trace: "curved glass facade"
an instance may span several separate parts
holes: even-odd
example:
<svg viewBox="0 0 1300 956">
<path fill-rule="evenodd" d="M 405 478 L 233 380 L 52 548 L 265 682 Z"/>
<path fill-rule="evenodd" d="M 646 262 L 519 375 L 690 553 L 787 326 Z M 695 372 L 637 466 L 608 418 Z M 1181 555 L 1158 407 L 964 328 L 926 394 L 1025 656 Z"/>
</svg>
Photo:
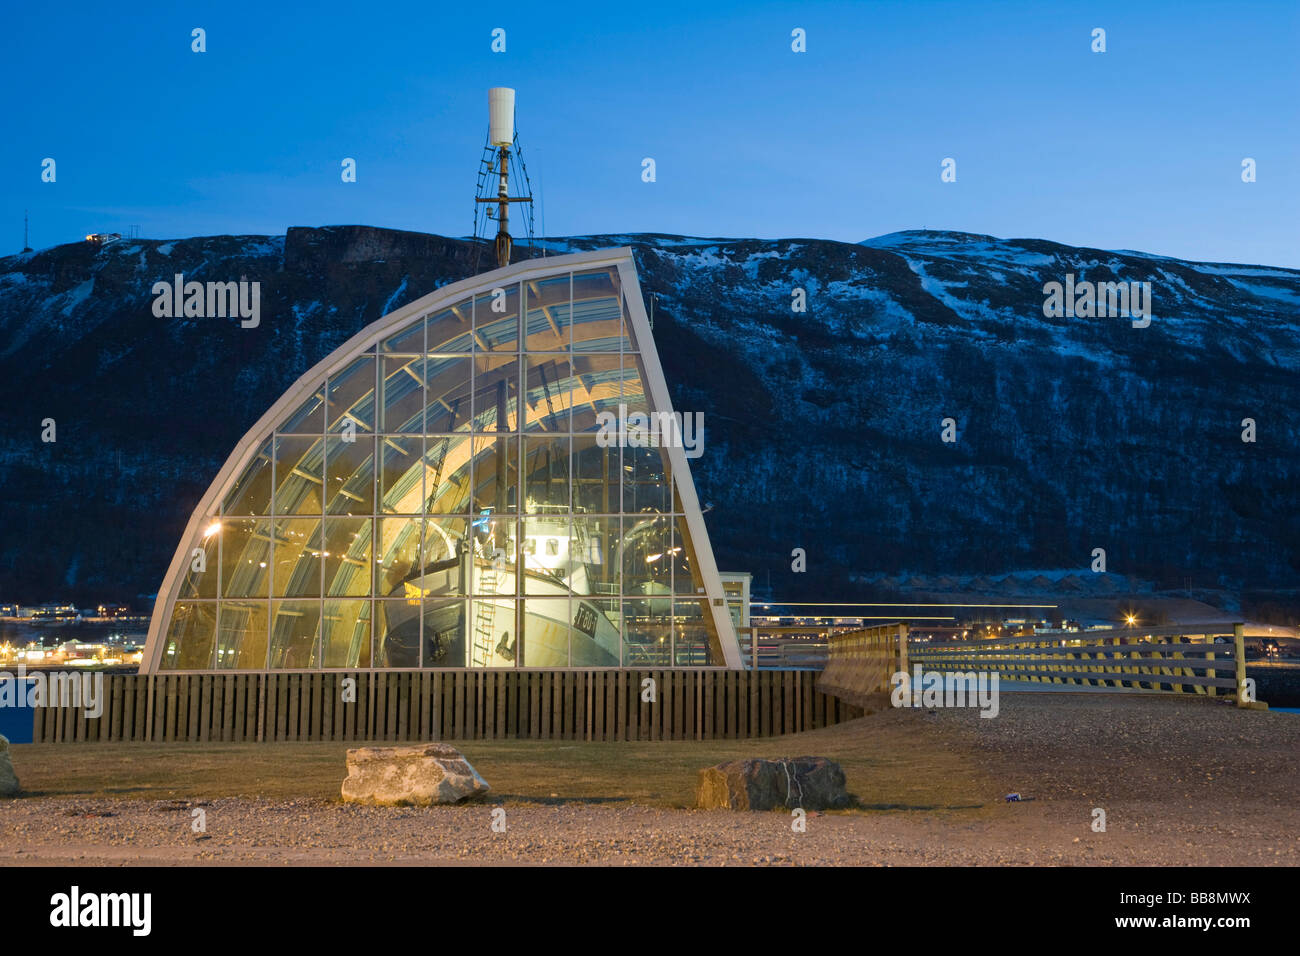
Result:
<svg viewBox="0 0 1300 956">
<path fill-rule="evenodd" d="M 174 564 L 170 593 L 160 596 L 145 669 L 178 670 L 374 668 L 699 666 L 725 664 L 724 642 L 736 639 L 711 608 L 669 449 L 598 438 L 598 415 L 653 411 L 642 344 L 635 331 L 622 278 L 632 260 L 590 268 L 566 267 L 556 258 L 554 272 L 507 280 L 452 301 L 434 306 L 394 330 L 382 318 L 373 328 L 384 330 L 352 353 L 332 355 L 325 376 L 296 385 L 288 409 L 268 431 L 248 436 L 252 458 L 209 499 Z"/>
</svg>

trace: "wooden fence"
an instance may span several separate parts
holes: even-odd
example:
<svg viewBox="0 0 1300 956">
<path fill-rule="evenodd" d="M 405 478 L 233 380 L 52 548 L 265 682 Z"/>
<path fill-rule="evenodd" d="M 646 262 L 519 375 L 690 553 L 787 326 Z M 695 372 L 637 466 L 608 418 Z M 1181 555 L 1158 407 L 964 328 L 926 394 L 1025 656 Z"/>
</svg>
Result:
<svg viewBox="0 0 1300 956">
<path fill-rule="evenodd" d="M 869 627 L 831 636 L 828 640 L 829 655 L 826 667 L 816 684 L 818 690 L 859 706 L 863 706 L 871 695 L 890 692 L 890 677 L 896 672 L 908 670 L 908 628 L 904 623 Z"/>
<path fill-rule="evenodd" d="M 861 715 L 860 709 L 817 690 L 814 671 L 679 670 L 350 672 L 238 674 L 104 675 L 104 713 L 92 720 L 78 707 L 37 707 L 34 716 L 34 742 L 115 741 L 421 741 L 447 739 L 696 740 L 766 737 L 819 728 Z M 653 679 L 654 702 L 643 700 L 644 679 Z"/>
<path fill-rule="evenodd" d="M 1191 693 L 1215 697 L 1221 689 L 1235 697 L 1238 706 L 1264 708 L 1245 692 L 1244 626 L 1229 624 L 1203 627 L 1173 626 L 1138 629 L 1123 628 L 1085 632 L 945 643 L 912 643 L 907 650 L 911 660 L 927 671 L 953 672 L 996 671 L 1002 680 L 1066 684 L 1102 690 L 1130 689 L 1158 692 Z M 1216 644 L 1215 637 L 1230 639 Z"/>
</svg>

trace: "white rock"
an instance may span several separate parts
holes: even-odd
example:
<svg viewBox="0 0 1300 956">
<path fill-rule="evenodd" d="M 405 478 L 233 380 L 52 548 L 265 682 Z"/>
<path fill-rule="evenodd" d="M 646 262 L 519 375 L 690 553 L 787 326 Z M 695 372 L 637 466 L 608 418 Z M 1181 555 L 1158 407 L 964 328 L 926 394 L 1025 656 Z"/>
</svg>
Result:
<svg viewBox="0 0 1300 956">
<path fill-rule="evenodd" d="M 424 745 L 381 748 L 371 747 L 351 749 L 347 752 L 348 776 L 342 784 L 342 796 L 345 802 L 372 805 L 397 806 L 424 806 L 457 802 L 486 793 L 490 788 L 459 751 L 446 744 L 433 743 Z"/>
</svg>

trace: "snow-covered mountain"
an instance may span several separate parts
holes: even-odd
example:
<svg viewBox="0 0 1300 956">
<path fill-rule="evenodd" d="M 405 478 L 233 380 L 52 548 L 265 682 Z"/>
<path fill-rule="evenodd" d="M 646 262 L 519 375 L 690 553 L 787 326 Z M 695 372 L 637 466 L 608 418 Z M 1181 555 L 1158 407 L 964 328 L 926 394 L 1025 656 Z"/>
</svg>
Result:
<svg viewBox="0 0 1300 956">
<path fill-rule="evenodd" d="M 853 244 L 816 240 L 703 239 L 660 235 L 590 236 L 544 241 L 547 254 L 627 244 L 635 249 L 644 293 L 654 294 L 655 336 L 676 408 L 705 413 L 706 453 L 692 464 L 721 566 L 755 571 L 782 598 L 844 599 L 888 590 L 981 588 L 1016 572 L 1026 588 L 1184 589 L 1248 604 L 1299 606 L 1300 540 L 1300 272 L 956 233 L 908 231 Z M 0 599 L 38 600 L 57 594 L 115 597 L 155 591 L 188 513 L 236 440 L 297 376 L 380 315 L 473 271 L 475 247 L 463 240 L 364 227 L 292 228 L 285 237 L 237 236 L 69 245 L 0 259 L 0 488 Z M 176 273 L 201 281 L 245 278 L 262 282 L 261 326 L 242 330 L 237 319 L 155 318 L 151 285 Z M 1149 281 L 1153 318 L 1144 329 L 1126 317 L 1047 317 L 1044 285 Z M 1089 571 L 1094 548 L 1106 549 L 1106 583 Z M 808 574 L 792 574 L 790 552 L 807 549 Z M 39 439 L 46 417 L 57 421 L 57 443 Z M 941 441 L 945 418 L 955 420 L 956 442 Z M 1241 441 L 1246 418 L 1255 420 L 1256 442 Z M 792 310 L 796 287 L 806 293 L 806 312 Z"/>
</svg>

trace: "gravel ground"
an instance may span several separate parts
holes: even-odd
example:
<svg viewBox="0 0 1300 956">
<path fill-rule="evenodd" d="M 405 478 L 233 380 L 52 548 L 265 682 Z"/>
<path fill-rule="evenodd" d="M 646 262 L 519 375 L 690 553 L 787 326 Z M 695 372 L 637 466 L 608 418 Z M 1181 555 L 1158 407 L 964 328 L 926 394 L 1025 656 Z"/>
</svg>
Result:
<svg viewBox="0 0 1300 956">
<path fill-rule="evenodd" d="M 874 719 L 911 721 L 918 739 L 939 742 L 1027 799 L 1011 804 L 988 792 L 973 793 L 971 808 L 936 811 L 867 809 L 808 815 L 806 833 L 793 833 L 788 813 L 739 813 L 556 801 L 417 808 L 374 808 L 313 799 L 274 801 L 231 797 L 204 801 L 38 797 L 0 802 L 0 864 L 189 864 L 220 865 L 279 864 L 920 865 L 1298 865 L 1300 856 L 1300 716 L 1249 712 L 1206 702 L 1094 695 L 1007 694 L 998 719 L 981 719 L 972 711 L 888 713 L 802 736 L 809 746 L 847 734 L 871 734 Z M 1106 810 L 1107 832 L 1092 831 L 1093 807 Z M 190 830 L 194 807 L 206 813 L 206 833 Z M 506 832 L 493 832 L 492 813 L 505 809 Z M 772 742 L 755 741 L 755 754 L 771 752 Z"/>
</svg>

